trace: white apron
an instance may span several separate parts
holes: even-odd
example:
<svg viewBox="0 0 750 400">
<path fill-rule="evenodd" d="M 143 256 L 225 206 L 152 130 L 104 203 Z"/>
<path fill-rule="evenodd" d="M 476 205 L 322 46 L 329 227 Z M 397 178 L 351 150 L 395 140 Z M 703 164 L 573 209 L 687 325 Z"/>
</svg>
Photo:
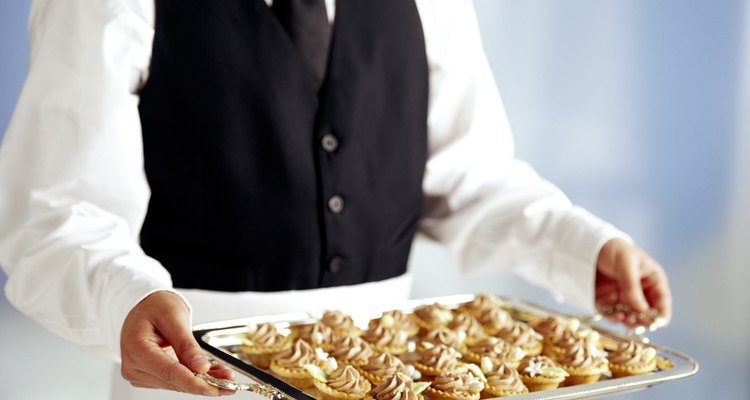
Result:
<svg viewBox="0 0 750 400">
<path fill-rule="evenodd" d="M 402 276 L 382 281 L 349 286 L 299 291 L 289 291 L 265 293 L 261 292 L 246 292 L 234 293 L 187 289 L 178 289 L 193 307 L 193 323 L 196 324 L 254 316 L 296 311 L 319 310 L 339 310 L 344 311 L 362 309 L 380 309 L 387 308 L 388 304 L 409 299 L 412 277 L 408 272 Z M 164 390 L 142 389 L 133 387 L 121 377 L 119 363 L 113 369 L 110 400 L 162 400 L 205 399 L 206 397 L 173 392 Z M 252 393 L 241 394 L 243 399 L 264 399 Z M 249 381 L 238 372 L 237 382 Z"/>
</svg>

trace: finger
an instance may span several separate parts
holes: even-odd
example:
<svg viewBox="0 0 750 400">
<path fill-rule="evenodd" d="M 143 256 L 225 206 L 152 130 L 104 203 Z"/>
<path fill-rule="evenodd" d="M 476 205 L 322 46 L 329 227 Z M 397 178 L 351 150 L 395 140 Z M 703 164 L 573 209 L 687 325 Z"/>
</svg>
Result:
<svg viewBox="0 0 750 400">
<path fill-rule="evenodd" d="M 211 365 L 204 353 L 192 335 L 188 320 L 185 316 L 171 313 L 163 316 L 158 322 L 156 327 L 173 349 L 179 361 L 194 372 L 201 373 L 205 373 L 210 369 Z"/>
<path fill-rule="evenodd" d="M 659 311 L 660 315 L 667 323 L 671 320 L 672 314 L 672 297 L 667 277 L 662 268 L 657 263 L 653 262 L 651 266 L 652 271 L 644 279 L 644 291 L 650 304 Z"/>
<path fill-rule="evenodd" d="M 157 385 L 162 388 L 173 387 L 178 391 L 209 396 L 219 396 L 218 388 L 212 386 L 201 379 L 195 376 L 193 372 L 183 365 L 175 358 L 154 344 L 151 348 L 151 351 L 141 352 L 141 357 L 133 374 L 142 381 Z M 138 374 L 139 372 L 151 375 L 151 378 L 147 379 Z"/>
<path fill-rule="evenodd" d="M 615 289 L 610 291 L 599 295 L 596 301 L 596 306 L 598 310 L 604 309 L 608 306 L 613 305 L 617 303 L 619 299 L 619 294 Z"/>
<path fill-rule="evenodd" d="M 208 372 L 208 374 L 216 378 L 222 379 L 233 380 L 235 379 L 235 374 L 232 370 L 225 366 L 220 364 L 218 365 L 212 365 Z"/>
<path fill-rule="evenodd" d="M 637 311 L 643 311 L 647 309 L 648 305 L 644 296 L 643 289 L 641 285 L 640 262 L 640 258 L 624 252 L 620 252 L 615 260 L 616 264 L 616 270 L 619 271 L 616 278 L 620 286 L 620 302 L 628 306 Z"/>
<path fill-rule="evenodd" d="M 182 392 L 176 385 L 166 384 L 159 378 L 149 373 L 139 370 L 135 370 L 126 376 L 123 372 L 123 377 L 129 381 L 133 386 L 141 388 L 158 389 L 165 389 L 173 391 Z"/>
</svg>

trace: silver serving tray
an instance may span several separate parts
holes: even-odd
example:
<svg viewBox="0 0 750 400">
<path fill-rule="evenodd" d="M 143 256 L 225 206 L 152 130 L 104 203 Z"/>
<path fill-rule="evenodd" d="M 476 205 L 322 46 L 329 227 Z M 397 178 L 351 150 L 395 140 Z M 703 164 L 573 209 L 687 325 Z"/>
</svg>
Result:
<svg viewBox="0 0 750 400">
<path fill-rule="evenodd" d="M 236 335 L 247 331 L 246 324 L 272 322 L 281 332 L 293 325 L 312 323 L 322 315 L 323 310 L 315 312 L 297 312 L 254 317 L 196 325 L 194 329 L 194 336 L 202 347 L 215 359 L 226 364 L 256 383 L 249 385 L 250 390 L 272 399 L 299 399 L 310 400 L 314 398 L 268 373 L 250 364 L 239 349 L 240 342 Z M 688 355 L 653 343 L 648 344 L 657 350 L 657 371 L 645 375 L 615 378 L 604 376 L 598 382 L 518 395 L 512 397 L 521 400 L 593 399 L 642 390 L 657 384 L 687 377 L 698 372 L 698 363 Z M 474 295 L 455 295 L 407 301 L 377 312 L 348 312 L 358 326 L 365 328 L 370 319 L 379 317 L 382 311 L 398 309 L 408 313 L 421 305 L 439 303 L 450 307 L 473 300 Z M 565 314 L 515 298 L 498 296 L 504 303 L 504 307 L 518 320 L 527 321 L 532 318 L 549 316 L 576 317 Z M 611 347 L 629 338 L 583 320 L 582 324 L 598 331 L 601 335 L 605 347 Z"/>
</svg>

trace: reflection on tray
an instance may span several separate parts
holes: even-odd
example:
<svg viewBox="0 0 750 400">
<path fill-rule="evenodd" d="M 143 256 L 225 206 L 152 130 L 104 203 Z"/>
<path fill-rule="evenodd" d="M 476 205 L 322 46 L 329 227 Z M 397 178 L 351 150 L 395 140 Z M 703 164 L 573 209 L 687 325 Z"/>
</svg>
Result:
<svg viewBox="0 0 750 400">
<path fill-rule="evenodd" d="M 415 393 L 430 400 L 452 398 L 472 399 L 514 396 L 520 399 L 563 399 L 600 397 L 645 388 L 655 384 L 691 375 L 697 371 L 699 365 L 688 356 L 657 345 L 640 343 L 601 328 L 580 323 L 577 319 L 516 299 L 482 295 L 461 295 L 411 301 L 381 312 L 354 312 L 347 314 L 337 311 L 292 313 L 207 324 L 195 327 L 195 336 L 209 353 L 254 380 L 276 389 L 278 397 L 352 400 L 379 396 L 389 398 L 414 398 Z"/>
</svg>

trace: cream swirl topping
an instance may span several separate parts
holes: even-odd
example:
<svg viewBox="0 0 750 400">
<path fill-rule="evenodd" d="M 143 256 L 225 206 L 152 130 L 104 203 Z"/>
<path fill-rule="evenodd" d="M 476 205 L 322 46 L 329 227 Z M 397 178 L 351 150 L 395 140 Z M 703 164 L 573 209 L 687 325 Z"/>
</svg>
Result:
<svg viewBox="0 0 750 400">
<path fill-rule="evenodd" d="M 514 323 L 499 330 L 497 336 L 509 343 L 509 344 L 523 348 L 533 347 L 538 344 L 542 337 L 535 331 L 523 323 L 515 322 Z"/>
<path fill-rule="evenodd" d="M 417 400 L 418 396 L 412 389 L 413 380 L 402 373 L 397 373 L 382 382 L 371 391 L 371 395 L 377 400 Z"/>
<path fill-rule="evenodd" d="M 607 357 L 612 364 L 623 365 L 642 365 L 651 363 L 657 355 L 655 349 L 649 346 L 645 346 L 640 343 L 631 340 L 626 342 L 622 342 L 615 351 L 611 352 Z"/>
<path fill-rule="evenodd" d="M 310 324 L 299 327 L 297 333 L 300 338 L 305 340 L 315 346 L 331 344 L 333 341 L 333 332 L 331 328 L 321 322 L 315 322 L 314 324 Z"/>
<path fill-rule="evenodd" d="M 393 327 L 398 329 L 407 330 L 413 329 L 415 326 L 412 320 L 408 316 L 408 315 L 399 310 L 394 310 L 383 313 L 380 318 L 372 319 L 367 326 L 371 329 L 377 328 L 378 326 Z"/>
<path fill-rule="evenodd" d="M 467 337 L 475 338 L 479 338 L 485 336 L 484 330 L 479 322 L 471 314 L 460 313 L 455 315 L 454 319 L 449 323 L 448 327 L 456 331 L 464 331 Z"/>
<path fill-rule="evenodd" d="M 452 348 L 441 344 L 424 350 L 420 354 L 420 362 L 425 365 L 434 367 L 440 370 L 451 370 L 456 368 L 459 364 L 458 359 L 462 356 L 459 352 Z"/>
<path fill-rule="evenodd" d="M 347 365 L 332 372 L 328 377 L 327 385 L 331 388 L 338 391 L 346 393 L 359 393 L 366 391 L 367 387 L 364 382 L 365 380 L 354 367 Z"/>
<path fill-rule="evenodd" d="M 560 317 L 548 317 L 541 320 L 530 323 L 530 326 L 548 340 L 554 342 L 562 338 L 566 333 L 570 334 L 577 329 L 573 329 L 573 324 Z"/>
<path fill-rule="evenodd" d="M 405 365 L 400 359 L 388 353 L 380 353 L 382 354 L 372 356 L 368 359 L 368 363 L 361 367 L 363 370 L 377 376 L 384 377 L 390 376 L 396 373 L 405 371 Z"/>
<path fill-rule="evenodd" d="M 439 327 L 428 332 L 422 339 L 423 341 L 431 343 L 436 345 L 441 344 L 451 347 L 456 348 L 460 346 L 459 336 L 453 331 L 445 327 Z"/>
<path fill-rule="evenodd" d="M 315 363 L 316 359 L 315 351 L 313 349 L 308 343 L 303 340 L 299 339 L 295 341 L 293 346 L 279 354 L 275 359 L 279 366 L 290 369 L 299 368 L 303 367 L 306 364 Z"/>
<path fill-rule="evenodd" d="M 395 328 L 382 326 L 379 326 L 374 329 L 368 330 L 363 337 L 364 340 L 375 345 L 380 347 L 395 346 L 403 346 L 407 345 L 408 335 L 406 331 Z"/>
<path fill-rule="evenodd" d="M 512 362 L 518 362 L 525 356 L 525 352 L 520 347 L 511 345 L 503 340 L 495 337 L 488 337 L 469 347 L 469 350 L 481 356 L 486 356 L 494 360 L 500 360 Z"/>
<path fill-rule="evenodd" d="M 461 396 L 469 395 L 480 392 L 484 387 L 481 381 L 467 373 L 462 373 L 458 374 L 453 374 L 443 375 L 435 377 L 431 386 L 433 389 Z"/>
<path fill-rule="evenodd" d="M 571 367 L 591 369 L 603 369 L 608 363 L 604 353 L 599 351 L 596 347 L 588 344 L 584 338 L 580 338 L 567 347 L 563 356 L 558 359 L 559 363 Z"/>
<path fill-rule="evenodd" d="M 414 314 L 418 316 L 422 320 L 432 325 L 446 325 L 453 317 L 452 312 L 444 306 L 439 304 L 431 304 L 427 305 L 421 306 L 414 310 Z"/>
<path fill-rule="evenodd" d="M 328 310 L 322 315 L 321 322 L 326 325 L 332 328 L 347 331 L 355 330 L 357 329 L 352 318 L 348 315 L 340 311 L 336 310 Z"/>
<path fill-rule="evenodd" d="M 499 389 L 517 393 L 522 392 L 525 388 L 525 386 L 521 380 L 518 372 L 516 369 L 512 368 L 505 364 L 500 364 L 487 374 L 486 375 L 487 383 L 488 385 Z"/>
<path fill-rule="evenodd" d="M 553 360 L 546 356 L 541 356 L 526 357 L 521 363 L 518 368 L 518 372 L 532 377 L 538 376 L 553 377 L 564 377 L 568 375 L 565 371 L 558 366 Z"/>
<path fill-rule="evenodd" d="M 334 342 L 334 348 L 330 353 L 331 356 L 341 361 L 350 362 L 355 362 L 367 360 L 373 353 L 370 345 L 359 337 L 348 336 L 339 339 Z"/>
<path fill-rule="evenodd" d="M 508 326 L 514 323 L 512 316 L 506 311 L 502 309 L 496 308 L 488 309 L 482 312 L 477 318 L 478 322 L 484 327 L 493 329 L 497 329 Z"/>
<path fill-rule="evenodd" d="M 486 310 L 499 308 L 503 304 L 496 296 L 488 294 L 483 293 L 478 295 L 471 301 L 463 304 L 462 307 L 468 310 L 479 312 Z"/>
<path fill-rule="evenodd" d="M 248 338 L 254 347 L 272 347 L 283 343 L 287 338 L 283 334 L 278 333 L 274 325 L 270 323 L 263 323 L 248 332 Z"/>
</svg>

